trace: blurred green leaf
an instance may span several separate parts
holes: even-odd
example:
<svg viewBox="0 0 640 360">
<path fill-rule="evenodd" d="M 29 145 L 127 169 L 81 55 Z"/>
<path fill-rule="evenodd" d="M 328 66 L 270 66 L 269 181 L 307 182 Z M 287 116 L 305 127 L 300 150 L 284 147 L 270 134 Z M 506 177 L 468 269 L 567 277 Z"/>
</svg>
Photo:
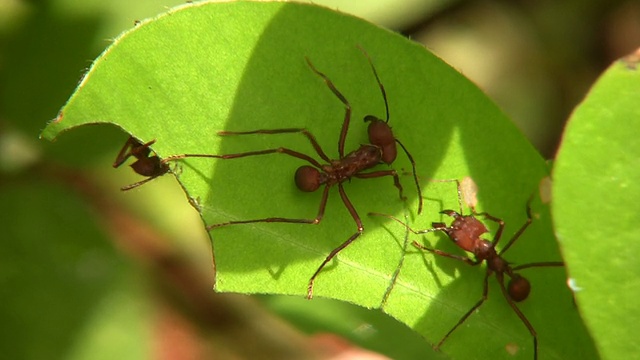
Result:
<svg viewBox="0 0 640 360">
<path fill-rule="evenodd" d="M 263 304 L 303 331 L 309 334 L 328 333 L 337 334 L 361 346 L 385 355 L 393 359 L 442 359 L 449 358 L 444 354 L 440 353 L 425 345 L 424 339 L 406 326 L 396 321 L 387 315 L 377 310 L 366 309 L 349 303 L 320 298 L 309 301 L 301 297 L 283 296 L 260 296 L 259 298 Z"/>
<path fill-rule="evenodd" d="M 576 301 L 603 357 L 609 359 L 631 358 L 640 353 L 640 347 L 632 335 L 640 320 L 635 300 L 640 296 L 637 280 L 640 276 L 636 255 L 640 249 L 640 231 L 636 224 L 640 210 L 640 143 L 637 138 L 637 131 L 640 127 L 640 73 L 635 64 L 620 61 L 614 64 L 603 74 L 582 103 L 576 109 L 567 126 L 555 165 L 553 195 L 553 214 L 557 234 L 574 283 Z"/>
<path fill-rule="evenodd" d="M 57 359 L 66 357 L 75 349 L 89 346 L 86 341 L 92 333 L 101 332 L 101 340 L 92 346 L 93 353 L 111 353 L 119 350 L 119 358 L 138 359 L 146 353 L 145 322 L 140 320 L 145 313 L 135 306 L 139 301 L 131 286 L 127 286 L 130 270 L 115 252 L 95 222 L 93 214 L 82 199 L 69 189 L 39 180 L 8 182 L 0 183 L 1 212 L 0 223 L 5 238 L 0 255 L 0 297 L 2 301 L 0 315 L 3 325 L 0 331 L 0 352 L 16 359 Z M 116 318 L 122 321 L 109 323 L 110 332 L 104 329 L 108 320 Z M 117 297 L 119 306 L 115 308 L 109 306 Z M 124 319 L 120 314 L 133 306 Z M 126 295 L 122 295 L 126 286 Z"/>
<path fill-rule="evenodd" d="M 425 228 L 433 221 L 443 221 L 436 211 L 457 207 L 455 187 L 450 184 L 430 183 L 425 179 L 473 178 L 480 188 L 480 208 L 506 220 L 508 233 L 512 233 L 525 221 L 525 202 L 546 174 L 545 162 L 511 123 L 477 87 L 419 45 L 358 19 L 313 6 L 284 3 L 187 4 L 123 34 L 94 64 L 58 117 L 42 134 L 48 139 L 81 124 L 112 123 L 145 142 L 156 139 L 153 149 L 162 157 L 183 153 L 226 154 L 284 146 L 315 156 L 312 146 L 300 135 L 218 137 L 217 130 L 239 131 L 266 128 L 305 127 L 313 133 L 330 157 L 337 157 L 336 146 L 345 108 L 305 63 L 305 55 L 332 80 L 354 107 L 345 149 L 353 149 L 367 140 L 363 117 L 369 113 L 383 118 L 384 104 L 368 63 L 356 46 L 360 45 L 370 54 L 387 92 L 394 132 L 416 158 L 427 201 L 424 215 L 408 217 L 413 227 Z M 395 223 L 365 215 L 372 211 L 402 216 L 407 210 L 413 213 L 418 205 L 410 177 L 402 178 L 409 204 L 401 202 L 390 178 L 353 181 L 344 186 L 367 230 L 318 276 L 314 294 L 349 301 L 365 307 L 379 307 L 436 343 L 480 297 L 483 271 L 413 250 L 406 252 L 405 230 Z M 357 230 L 354 222 L 338 196 L 332 190 L 323 220 L 318 226 L 270 223 L 226 227 L 211 231 L 217 271 L 217 291 L 305 295 L 308 280 L 325 256 Z M 302 161 L 286 156 L 274 155 L 233 160 L 188 159 L 179 163 L 178 179 L 206 224 L 268 217 L 313 218 L 317 213 L 319 194 L 300 193 L 292 183 L 293 171 Z M 539 269 L 526 271 L 536 291 L 521 307 L 538 330 L 541 358 L 593 357 L 594 352 L 564 284 L 564 269 Z M 519 358 L 531 358 L 531 336 L 492 283 L 489 302 L 449 339 L 442 350 L 454 357 L 514 358 L 505 351 L 515 347 Z M 514 263 L 559 260 L 559 253 L 553 239 L 547 207 L 535 202 L 536 221 L 507 255 Z M 409 170 L 409 161 L 401 153 L 393 167 Z M 404 263 L 397 279 L 394 275 L 402 259 Z M 446 240 L 441 247 L 456 252 Z"/>
<path fill-rule="evenodd" d="M 376 24 L 393 29 L 405 29 L 419 23 L 440 11 L 454 6 L 460 1 L 456 0 L 405 0 L 401 2 L 394 0 L 356 1 L 326 0 L 304 0 L 300 2 L 310 3 L 330 8 L 345 13 L 354 15 Z"/>
</svg>

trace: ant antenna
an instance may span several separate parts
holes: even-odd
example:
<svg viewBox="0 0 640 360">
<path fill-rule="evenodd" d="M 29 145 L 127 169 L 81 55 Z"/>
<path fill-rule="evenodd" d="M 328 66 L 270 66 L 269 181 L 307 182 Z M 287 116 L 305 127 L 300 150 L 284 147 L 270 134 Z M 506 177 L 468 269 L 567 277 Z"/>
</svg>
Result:
<svg viewBox="0 0 640 360">
<path fill-rule="evenodd" d="M 390 118 L 389 108 L 385 89 L 379 78 L 377 71 L 374 66 L 371 58 L 369 54 L 359 45 L 357 45 L 357 47 L 365 56 L 372 70 L 381 91 L 382 96 L 384 101 L 386 112 L 386 117 L 385 122 L 388 123 Z"/>
</svg>

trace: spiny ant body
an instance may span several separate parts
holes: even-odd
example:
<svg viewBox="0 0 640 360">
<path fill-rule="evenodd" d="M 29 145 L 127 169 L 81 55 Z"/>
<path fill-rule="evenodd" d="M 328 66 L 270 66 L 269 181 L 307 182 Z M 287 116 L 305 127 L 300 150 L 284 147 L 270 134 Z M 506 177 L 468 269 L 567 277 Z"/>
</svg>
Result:
<svg viewBox="0 0 640 360">
<path fill-rule="evenodd" d="M 501 291 L 507 302 L 529 331 L 533 339 L 534 359 L 537 359 L 538 349 L 537 334 L 531 323 L 515 304 L 526 299 L 530 293 L 531 287 L 530 282 L 515 271 L 533 267 L 551 267 L 564 266 L 564 262 L 542 262 L 530 263 L 512 267 L 502 256 L 524 232 L 531 223 L 532 219 L 530 203 L 532 199 L 528 200 L 526 208 L 527 220 L 498 253 L 495 248 L 501 238 L 505 225 L 504 221 L 485 212 L 477 213 L 472 205 L 470 215 L 462 215 L 462 205 L 460 183 L 456 180 L 458 191 L 458 199 L 460 207 L 460 213 L 453 210 L 445 210 L 440 213 L 453 217 L 453 221 L 449 226 L 440 222 L 434 222 L 431 229 L 421 230 L 414 230 L 400 220 L 388 215 L 376 213 L 370 213 L 369 215 L 383 216 L 398 222 L 414 234 L 423 234 L 438 231 L 444 232 L 457 246 L 466 251 L 474 254 L 474 259 L 464 256 L 444 252 L 440 250 L 426 247 L 414 241 L 414 246 L 437 255 L 459 260 L 473 266 L 486 262 L 487 266 L 484 281 L 482 297 L 456 324 L 438 343 L 434 349 L 439 349 L 452 333 L 476 310 L 484 303 L 488 296 L 488 277 L 495 273 Z M 496 222 L 499 226 L 492 241 L 481 238 L 483 234 L 488 233 L 488 228 L 478 219 L 479 215 L 490 221 Z M 510 279 L 506 287 L 504 283 L 505 273 Z"/>
<path fill-rule="evenodd" d="M 364 229 L 360 218 L 344 190 L 342 183 L 354 177 L 363 179 L 392 176 L 396 187 L 399 191 L 400 198 L 404 199 L 398 174 L 394 169 L 363 172 L 383 163 L 390 164 L 396 159 L 397 154 L 396 143 L 400 145 L 411 161 L 419 202 L 419 213 L 422 208 L 422 198 L 415 170 L 415 162 L 403 144 L 395 138 L 388 123 L 389 113 L 386 93 L 368 53 L 361 49 L 370 65 L 382 94 L 386 110 L 386 121 L 372 115 L 367 115 L 363 120 L 369 122 L 368 131 L 370 144 L 363 144 L 356 150 L 345 154 L 344 147 L 351 116 L 351 105 L 325 74 L 316 69 L 309 59 L 305 58 L 310 69 L 323 80 L 332 92 L 345 105 L 345 113 L 338 143 L 338 159 L 330 159 L 310 132 L 303 128 L 265 129 L 241 132 L 223 131 L 217 133 L 222 136 L 233 135 L 300 133 L 310 142 L 318 156 L 326 163 L 323 164 L 305 154 L 284 147 L 226 155 L 192 154 L 184 154 L 172 156 L 163 160 L 163 164 L 169 161 L 191 157 L 200 157 L 224 159 L 231 159 L 277 153 L 283 154 L 303 160 L 309 163 L 298 168 L 294 177 L 296 186 L 302 191 L 313 192 L 324 186 L 317 215 L 314 219 L 296 219 L 276 217 L 248 220 L 232 221 L 207 226 L 207 230 L 230 225 L 266 222 L 274 222 L 308 224 L 319 224 L 323 218 L 330 188 L 337 185 L 340 197 L 357 226 L 357 231 L 328 255 L 310 278 L 307 289 L 307 298 L 312 299 L 315 279 L 326 265 L 340 252 L 361 235 Z"/>
<path fill-rule="evenodd" d="M 113 165 L 114 169 L 120 166 L 130 157 L 133 156 L 137 160 L 130 165 L 133 170 L 140 175 L 149 177 L 147 179 L 122 187 L 121 190 L 126 191 L 137 187 L 143 184 L 169 172 L 169 167 L 166 163 L 161 161 L 157 155 L 149 156 L 151 152 L 150 146 L 155 143 L 156 139 L 143 144 L 135 138 L 131 136 L 119 152 Z"/>
</svg>

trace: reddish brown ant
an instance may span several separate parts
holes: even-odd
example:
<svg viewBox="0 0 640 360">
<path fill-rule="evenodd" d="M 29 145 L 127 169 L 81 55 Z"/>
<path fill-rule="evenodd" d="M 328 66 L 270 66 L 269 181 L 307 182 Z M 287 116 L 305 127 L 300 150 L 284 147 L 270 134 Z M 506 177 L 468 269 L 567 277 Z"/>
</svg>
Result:
<svg viewBox="0 0 640 360">
<path fill-rule="evenodd" d="M 534 359 L 537 359 L 538 348 L 536 331 L 530 322 L 515 304 L 526 299 L 530 292 L 531 286 L 529 281 L 515 271 L 535 267 L 565 266 L 563 262 L 539 262 L 520 265 L 512 267 L 502 256 L 523 233 L 532 222 L 531 206 L 532 196 L 527 202 L 526 208 L 527 220 L 498 253 L 495 248 L 501 238 L 505 225 L 504 221 L 485 212 L 477 213 L 474 205 L 469 205 L 471 209 L 471 214 L 462 216 L 462 199 L 460 181 L 454 180 L 457 184 L 458 200 L 460 207 L 460 211 L 444 210 L 439 213 L 453 217 L 453 221 L 450 226 L 440 222 L 432 222 L 433 228 L 424 230 L 414 230 L 400 220 L 392 216 L 378 213 L 369 213 L 369 215 L 383 216 L 398 222 L 411 232 L 415 234 L 424 234 L 437 231 L 443 231 L 459 248 L 474 254 L 475 260 L 468 257 L 449 253 L 426 247 L 414 241 L 413 245 L 420 249 L 428 251 L 434 254 L 462 261 L 472 266 L 480 265 L 485 260 L 487 265 L 481 299 L 468 311 L 464 314 L 456 324 L 438 343 L 434 348 L 438 350 L 451 334 L 477 309 L 488 299 L 488 278 L 494 272 L 503 295 L 510 306 L 527 328 L 533 339 Z M 495 234 L 492 241 L 480 238 L 490 230 L 478 219 L 479 215 L 498 224 L 498 229 Z M 505 273 L 510 279 L 505 288 L 504 281 Z"/>
<path fill-rule="evenodd" d="M 264 129 L 244 132 L 220 131 L 218 135 L 278 134 L 287 133 L 300 133 L 306 137 L 325 164 L 319 162 L 307 155 L 284 147 L 226 155 L 190 154 L 175 155 L 164 159 L 163 163 L 189 157 L 200 157 L 224 159 L 232 159 L 253 156 L 280 153 L 300 159 L 309 163 L 298 168 L 294 177 L 296 185 L 301 191 L 314 192 L 324 185 L 317 216 L 313 219 L 296 219 L 277 217 L 259 219 L 235 221 L 209 225 L 207 230 L 230 225 L 266 222 L 316 224 L 320 223 L 324 215 L 330 188 L 337 185 L 341 199 L 357 225 L 357 231 L 344 242 L 330 252 L 309 280 L 307 291 L 307 299 L 313 298 L 313 287 L 316 278 L 329 261 L 361 235 L 364 229 L 360 218 L 345 192 L 342 183 L 349 180 L 353 177 L 367 179 L 385 176 L 392 176 L 401 199 L 405 199 L 402 193 L 403 189 L 396 171 L 392 169 L 369 172 L 362 172 L 382 163 L 391 164 L 397 156 L 396 142 L 400 145 L 411 162 L 419 201 L 419 213 L 422 208 L 422 197 L 416 173 L 414 160 L 402 143 L 395 138 L 388 123 L 389 119 L 389 112 L 386 94 L 372 61 L 366 52 L 361 48 L 371 67 L 382 94 L 386 110 L 386 120 L 382 120 L 372 115 L 365 116 L 364 121 L 369 122 L 368 131 L 370 144 L 363 144 L 356 150 L 345 155 L 344 147 L 351 116 L 351 105 L 325 74 L 316 69 L 310 60 L 305 57 L 307 64 L 314 73 L 322 78 L 331 91 L 345 105 L 345 113 L 338 144 L 339 159 L 335 160 L 329 158 L 322 149 L 313 135 L 304 128 Z"/>
<path fill-rule="evenodd" d="M 155 143 L 156 139 L 143 144 L 135 138 L 131 136 L 119 152 L 113 165 L 114 168 L 121 166 L 128 158 L 132 156 L 138 159 L 130 165 L 133 170 L 140 175 L 149 177 L 147 179 L 122 187 L 121 190 L 126 191 L 135 188 L 164 174 L 169 172 L 169 167 L 166 163 L 162 162 L 157 155 L 149 156 L 151 151 L 150 146 Z"/>
</svg>

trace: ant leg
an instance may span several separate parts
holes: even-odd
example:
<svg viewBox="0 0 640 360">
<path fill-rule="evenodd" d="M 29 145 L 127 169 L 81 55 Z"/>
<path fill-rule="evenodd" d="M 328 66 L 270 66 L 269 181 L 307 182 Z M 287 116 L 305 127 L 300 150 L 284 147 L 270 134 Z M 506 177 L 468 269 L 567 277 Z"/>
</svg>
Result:
<svg viewBox="0 0 640 360">
<path fill-rule="evenodd" d="M 497 223 L 499 226 L 498 230 L 496 232 L 492 241 L 494 247 L 497 245 L 501 237 L 504 230 L 505 224 L 503 220 L 493 216 L 485 212 L 479 213 L 475 213 L 475 209 L 474 211 L 474 215 L 477 216 L 482 216 L 486 219 L 490 220 Z M 504 252 L 504 248 L 503 251 L 501 251 L 499 255 L 503 252 Z M 509 243 L 507 247 L 511 245 Z M 512 240 L 510 240 L 511 244 Z M 521 230 L 524 231 L 524 229 Z M 519 233 L 521 233 L 520 230 Z"/>
<path fill-rule="evenodd" d="M 527 328 L 533 338 L 534 356 L 534 360 L 538 359 L 537 358 L 538 347 L 537 344 L 537 334 L 535 330 L 524 314 L 520 310 L 515 304 L 508 293 L 504 285 L 504 278 L 502 273 L 496 273 L 496 275 L 499 285 L 504 297 L 510 306 L 520 319 Z"/>
<path fill-rule="evenodd" d="M 330 261 L 341 251 L 353 242 L 357 238 L 361 235 L 364 230 L 361 220 L 355 209 L 351 203 L 343 189 L 342 184 L 339 183 L 338 186 L 339 193 L 343 202 L 356 223 L 357 227 L 357 232 L 350 237 L 343 243 L 333 250 L 330 253 L 324 260 L 310 279 L 308 286 L 307 293 L 307 299 L 313 299 L 313 289 L 314 283 L 316 278 L 329 261 Z"/>
<path fill-rule="evenodd" d="M 422 230 L 415 230 L 410 227 L 405 223 L 398 219 L 390 215 L 383 214 L 374 212 L 369 212 L 368 215 L 379 216 L 385 217 L 389 219 L 393 220 L 397 222 L 403 226 L 409 231 L 415 234 L 425 234 L 431 232 L 439 231 L 443 231 L 447 228 L 443 223 L 433 223 L 438 225 L 433 228 Z M 422 245 L 415 241 L 414 240 L 413 245 L 418 248 L 432 253 L 438 255 L 451 258 L 462 261 L 472 266 L 478 265 L 481 262 L 474 261 L 467 257 L 448 253 L 435 249 L 429 248 Z"/>
<path fill-rule="evenodd" d="M 394 176 L 394 185 L 399 191 L 399 195 L 401 200 L 407 200 L 403 195 L 403 189 L 398 176 L 397 172 L 394 170 L 381 170 L 383 171 L 378 171 L 367 173 L 357 173 L 352 176 L 364 179 L 380 177 L 385 176 Z"/>
<path fill-rule="evenodd" d="M 393 220 L 397 222 L 403 226 L 409 231 L 416 235 L 429 233 L 430 232 L 441 231 L 445 231 L 448 229 L 444 223 L 431 223 L 435 226 L 433 228 L 421 230 L 415 230 L 402 221 L 390 215 L 373 212 L 369 212 L 368 215 L 371 216 L 381 216 Z M 428 248 L 414 241 L 413 245 L 420 249 L 424 250 L 429 251 L 438 255 L 453 258 L 467 263 L 473 266 L 478 265 L 481 261 L 473 261 L 467 257 L 451 254 L 435 249 Z"/>
<path fill-rule="evenodd" d="M 373 63 L 369 54 L 359 45 L 357 45 L 357 48 L 365 55 L 375 77 L 378 84 L 385 104 L 386 114 L 386 118 L 385 122 L 388 123 L 390 118 L 389 111 L 388 103 L 385 89 L 379 78 L 378 74 Z"/>
<path fill-rule="evenodd" d="M 527 219 L 526 221 L 521 227 L 513 236 L 509 241 L 505 247 L 501 249 L 500 253 L 497 255 L 500 255 L 507 251 L 510 247 L 522 234 L 532 222 L 532 217 L 530 204 L 532 200 L 533 195 L 532 195 L 527 202 L 526 211 L 527 215 Z"/>
<path fill-rule="evenodd" d="M 139 144 L 131 135 L 119 152 L 117 156 L 115 161 L 112 166 L 116 168 L 120 166 L 131 156 L 132 156 L 132 151 L 128 150 L 134 146 L 140 145 Z"/>
<path fill-rule="evenodd" d="M 481 306 L 488 296 L 488 279 L 490 272 L 488 269 L 484 278 L 484 282 L 483 293 L 481 299 L 466 313 L 462 317 L 457 323 L 439 342 L 434 348 L 435 350 L 439 350 L 439 349 L 447 339 L 470 315 Z M 504 292 L 504 286 L 502 286 L 503 290 Z"/>
<path fill-rule="evenodd" d="M 412 171 L 414 179 L 415 184 L 417 189 L 417 193 L 419 201 L 418 210 L 418 214 L 421 214 L 423 207 L 423 201 L 422 194 L 417 175 L 415 162 L 412 156 L 408 151 L 404 145 L 397 139 L 394 140 L 401 146 L 401 147 L 404 151 L 410 161 L 410 162 L 412 166 Z"/>
<path fill-rule="evenodd" d="M 150 151 L 148 147 L 155 143 L 155 139 L 143 144 L 138 141 L 131 135 L 118 154 L 115 161 L 112 166 L 116 168 L 122 165 L 128 158 L 132 156 L 137 157 L 142 156 L 146 157 Z"/>
<path fill-rule="evenodd" d="M 456 184 L 457 193 L 459 208 L 459 214 L 463 214 L 463 198 L 460 181 L 457 179 L 430 179 L 429 181 L 433 183 L 442 183 L 455 182 Z M 405 175 L 409 175 L 409 173 L 405 171 L 403 174 Z M 475 215 L 475 209 L 474 211 L 473 209 L 474 213 Z"/>
<path fill-rule="evenodd" d="M 317 215 L 314 219 L 296 219 L 275 217 L 249 220 L 233 221 L 222 223 L 210 225 L 206 227 L 207 231 L 217 228 L 231 225 L 266 222 L 267 223 L 279 222 L 284 223 L 313 224 L 311 225 L 319 224 L 323 218 L 326 205 L 328 197 L 330 186 L 326 185 L 323 192 L 319 208 Z"/>
<path fill-rule="evenodd" d="M 417 235 L 419 234 L 423 234 L 431 232 L 436 231 L 442 230 L 442 228 L 447 227 L 444 224 L 440 227 L 435 227 L 430 229 L 422 230 L 415 230 L 413 229 L 408 225 L 402 221 L 398 219 L 393 216 L 385 214 L 374 212 L 370 212 L 366 215 L 373 216 L 379 216 L 388 218 L 397 222 L 403 226 L 409 231 Z"/>
<path fill-rule="evenodd" d="M 448 228 L 444 224 L 440 223 L 434 223 L 434 228 L 427 229 L 423 230 L 415 230 L 410 227 L 406 224 L 400 220 L 390 215 L 382 214 L 381 213 L 369 212 L 368 215 L 379 216 L 385 217 L 389 219 L 393 220 L 399 223 L 405 227 L 409 231 L 415 234 L 425 234 L 431 232 L 440 231 L 444 231 Z M 413 245 L 418 248 L 432 253 L 441 256 L 447 257 L 461 261 L 462 261 L 472 266 L 475 266 L 481 263 L 481 261 L 475 261 L 465 256 L 461 256 L 444 252 L 440 250 L 426 247 L 415 241 L 414 240 Z"/>
<path fill-rule="evenodd" d="M 138 182 L 125 186 L 121 187 L 121 191 L 127 191 L 133 189 L 142 185 L 162 175 L 164 175 L 164 173 L 160 175 L 158 175 L 152 176 Z"/>
<path fill-rule="evenodd" d="M 304 160 L 308 162 L 316 167 L 321 169 L 322 165 L 314 159 L 304 154 L 300 153 L 296 151 L 281 147 L 281 148 L 247 152 L 241 153 L 220 155 L 200 154 L 182 154 L 170 156 L 162 160 L 162 163 L 166 163 L 170 161 L 192 157 L 209 158 L 228 159 L 232 159 L 245 157 L 252 156 L 263 155 L 275 153 L 281 153 Z"/>
<path fill-rule="evenodd" d="M 345 115 L 342 126 L 339 139 L 338 146 L 338 151 L 340 159 L 344 158 L 344 148 L 346 137 L 350 122 L 351 112 L 351 106 L 347 99 L 344 96 L 335 86 L 329 78 L 323 73 L 316 69 L 308 57 L 304 57 L 307 63 L 311 70 L 323 79 L 328 87 L 334 94 L 345 106 Z"/>
<path fill-rule="evenodd" d="M 283 129 L 263 129 L 251 131 L 236 132 L 232 131 L 219 131 L 217 134 L 221 136 L 239 135 L 258 134 L 271 134 L 294 133 L 302 133 L 310 142 L 318 155 L 324 160 L 329 163 L 332 161 L 329 158 L 324 152 L 313 135 L 307 130 L 303 128 L 285 128 Z"/>
<path fill-rule="evenodd" d="M 143 156 L 147 157 L 150 153 L 150 151 L 149 147 L 155 143 L 157 139 L 154 139 L 146 143 L 136 146 L 132 146 L 131 149 L 131 154 L 136 157 Z"/>
<path fill-rule="evenodd" d="M 471 259 L 465 256 L 461 256 L 454 254 L 452 254 L 436 249 L 429 248 L 422 245 L 415 241 L 414 240 L 413 245 L 418 248 L 432 253 L 436 255 L 437 255 L 450 258 L 464 262 L 472 266 L 476 266 L 481 262 L 474 261 Z M 433 229 L 436 230 L 442 230 L 440 229 Z"/>
<path fill-rule="evenodd" d="M 525 269 L 533 267 L 561 267 L 565 265 L 564 262 L 560 261 L 555 261 L 557 262 L 542 262 L 530 263 L 517 266 L 514 267 L 510 270 L 515 271 Z"/>
</svg>

